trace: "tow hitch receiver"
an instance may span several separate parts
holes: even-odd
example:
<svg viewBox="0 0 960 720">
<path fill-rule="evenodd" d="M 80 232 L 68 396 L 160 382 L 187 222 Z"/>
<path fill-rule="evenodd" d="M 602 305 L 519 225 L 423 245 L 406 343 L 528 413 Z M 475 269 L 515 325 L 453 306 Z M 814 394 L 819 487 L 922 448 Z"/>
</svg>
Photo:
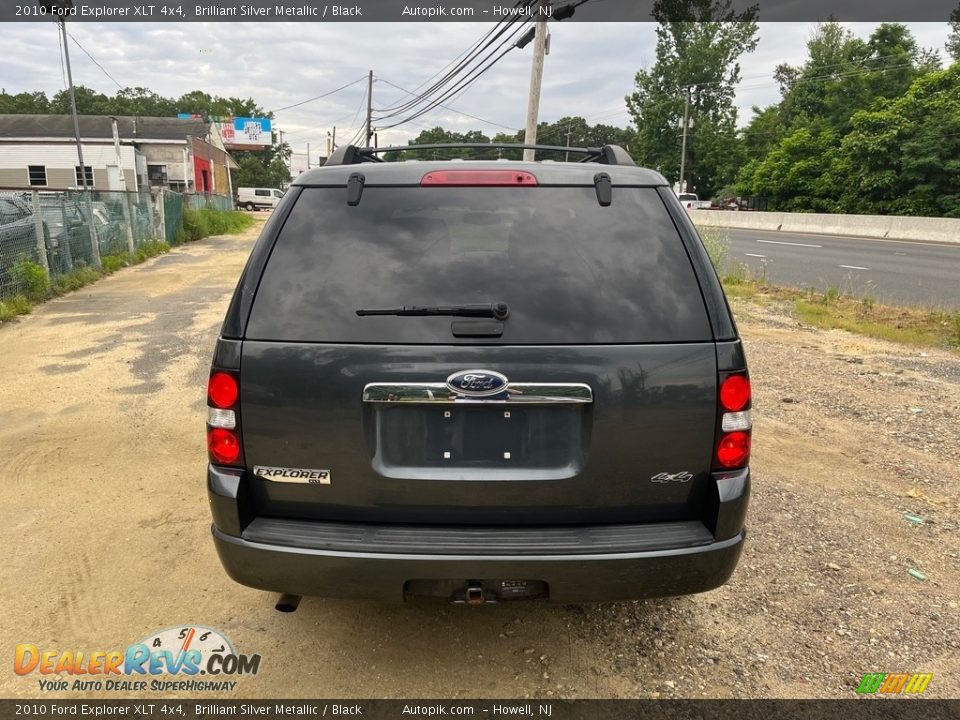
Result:
<svg viewBox="0 0 960 720">
<path fill-rule="evenodd" d="M 483 583 L 477 582 L 470 582 L 465 589 L 454 593 L 451 600 L 458 605 L 488 605 L 497 601 L 497 595 L 483 588 Z"/>
</svg>

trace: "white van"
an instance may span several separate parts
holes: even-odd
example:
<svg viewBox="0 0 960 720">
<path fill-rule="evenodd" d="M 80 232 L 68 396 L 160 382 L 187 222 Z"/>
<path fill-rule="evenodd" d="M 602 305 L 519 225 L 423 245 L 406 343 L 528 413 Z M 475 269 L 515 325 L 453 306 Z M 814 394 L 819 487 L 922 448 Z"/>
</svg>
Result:
<svg viewBox="0 0 960 720">
<path fill-rule="evenodd" d="M 275 208 L 284 194 L 281 190 L 270 188 L 263 188 L 241 187 L 237 189 L 235 201 L 236 207 L 248 210 L 271 209 Z"/>
</svg>

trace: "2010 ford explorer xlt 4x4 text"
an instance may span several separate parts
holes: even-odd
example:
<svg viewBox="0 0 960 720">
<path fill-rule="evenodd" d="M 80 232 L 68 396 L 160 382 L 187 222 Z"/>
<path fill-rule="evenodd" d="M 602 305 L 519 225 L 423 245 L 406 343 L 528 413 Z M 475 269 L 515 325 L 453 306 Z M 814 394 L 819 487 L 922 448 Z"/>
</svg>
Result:
<svg viewBox="0 0 960 720">
<path fill-rule="evenodd" d="M 424 594 L 472 604 L 535 597 L 561 602 L 594 602 L 693 593 L 716 588 L 731 576 L 741 552 L 750 479 L 750 388 L 744 352 L 717 276 L 685 211 L 661 175 L 635 166 L 622 148 L 579 149 L 583 162 L 455 161 L 381 162 L 373 149 L 340 148 L 325 166 L 300 175 L 261 232 L 232 300 L 217 343 L 208 386 L 208 487 L 215 545 L 228 574 L 242 584 L 288 594 L 397 600 Z"/>
</svg>

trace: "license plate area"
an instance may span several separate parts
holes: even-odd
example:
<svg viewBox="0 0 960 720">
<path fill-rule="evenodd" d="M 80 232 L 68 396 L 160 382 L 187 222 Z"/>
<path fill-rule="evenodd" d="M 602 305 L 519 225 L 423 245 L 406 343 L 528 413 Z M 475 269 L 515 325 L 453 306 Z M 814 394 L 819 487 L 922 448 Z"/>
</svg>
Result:
<svg viewBox="0 0 960 720">
<path fill-rule="evenodd" d="M 380 405 L 373 408 L 372 463 L 377 472 L 389 477 L 440 479 L 545 479 L 571 477 L 577 474 L 583 466 L 586 442 L 584 405 L 521 406 L 514 404 L 450 404 Z"/>
</svg>

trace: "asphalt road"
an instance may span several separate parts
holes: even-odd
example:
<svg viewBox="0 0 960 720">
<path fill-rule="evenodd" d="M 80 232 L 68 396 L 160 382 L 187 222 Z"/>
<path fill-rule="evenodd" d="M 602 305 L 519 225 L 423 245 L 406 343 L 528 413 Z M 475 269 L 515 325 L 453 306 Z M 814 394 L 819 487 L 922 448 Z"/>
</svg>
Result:
<svg viewBox="0 0 960 720">
<path fill-rule="evenodd" d="M 960 311 L 960 244 L 929 243 L 740 229 L 729 229 L 730 257 L 745 263 L 758 275 L 765 273 L 768 281 L 781 285 L 799 287 L 814 287 L 822 291 L 832 286 L 857 297 L 869 296 L 876 301 L 890 304 L 931 306 Z"/>
</svg>

